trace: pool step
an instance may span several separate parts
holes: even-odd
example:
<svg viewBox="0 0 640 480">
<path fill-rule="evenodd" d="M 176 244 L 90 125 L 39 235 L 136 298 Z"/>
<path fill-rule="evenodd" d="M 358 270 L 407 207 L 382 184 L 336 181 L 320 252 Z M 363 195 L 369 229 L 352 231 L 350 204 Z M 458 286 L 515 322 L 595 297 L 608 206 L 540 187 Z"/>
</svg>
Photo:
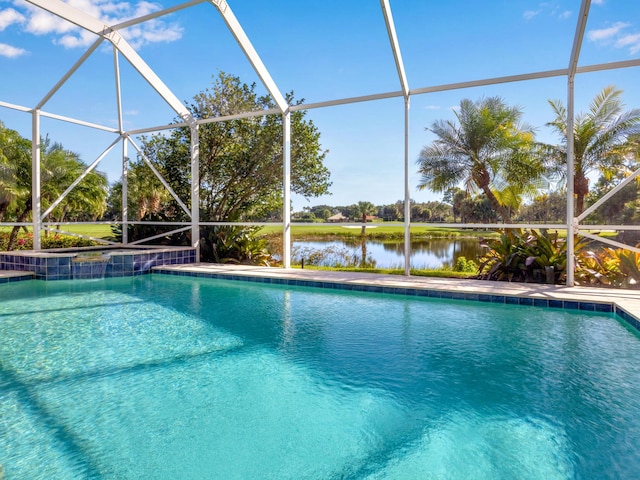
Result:
<svg viewBox="0 0 640 480">
<path fill-rule="evenodd" d="M 17 281 L 35 279 L 35 273 L 26 271 L 6 270 L 0 270 L 0 283 L 4 283 L 15 282 Z M 3 478 L 0 476 L 0 480 Z"/>
</svg>

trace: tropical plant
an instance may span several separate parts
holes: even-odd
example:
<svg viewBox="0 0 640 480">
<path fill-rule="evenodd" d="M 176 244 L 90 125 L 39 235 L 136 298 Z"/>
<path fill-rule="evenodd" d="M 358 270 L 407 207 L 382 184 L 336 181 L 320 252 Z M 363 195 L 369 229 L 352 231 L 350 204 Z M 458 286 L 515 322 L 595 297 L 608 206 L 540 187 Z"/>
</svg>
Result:
<svg viewBox="0 0 640 480">
<path fill-rule="evenodd" d="M 559 236 L 557 232 L 552 233 L 545 229 L 533 230 L 507 229 L 496 239 L 483 240 L 480 244 L 488 249 L 487 253 L 482 257 L 479 269 L 482 278 L 490 280 L 500 280 L 526 282 L 561 283 L 566 279 L 567 260 L 566 239 Z M 587 246 L 589 240 L 576 238 L 574 244 L 575 254 L 579 255 Z"/>
<path fill-rule="evenodd" d="M 608 286 L 616 288 L 623 288 L 640 289 L 640 255 L 636 252 L 623 249 L 613 249 L 608 247 L 596 252 L 592 251 L 586 252 L 580 258 L 576 272 L 576 283 L 581 285 L 598 286 Z"/>
<path fill-rule="evenodd" d="M 0 221 L 15 203 L 16 198 L 30 195 L 30 185 L 26 185 L 20 181 L 21 177 L 27 174 L 30 169 L 31 153 L 31 142 L 21 137 L 17 131 L 6 128 L 2 122 L 0 122 Z"/>
<path fill-rule="evenodd" d="M 16 132 L 6 129 L 0 123 L 0 165 L 9 162 L 11 166 L 11 176 L 4 175 L 3 178 L 11 178 L 11 182 L 3 184 L 0 178 L 0 208 L 2 215 L 10 215 L 14 221 L 22 223 L 28 220 L 32 212 L 32 203 L 31 182 L 32 178 L 31 155 L 31 141 L 21 138 Z M 45 137 L 41 141 L 41 159 L 40 164 L 41 186 L 41 200 L 43 209 L 47 208 L 88 168 L 80 159 L 78 155 Z M 55 221 L 64 221 L 71 216 L 94 219 L 101 216 L 105 211 L 108 186 L 107 179 L 103 174 L 92 170 L 82 180 L 51 212 L 51 218 Z M 12 229 L 6 249 L 15 249 L 20 225 Z"/>
<path fill-rule="evenodd" d="M 523 195 L 534 192 L 544 168 L 534 144 L 534 135 L 531 128 L 521 123 L 522 112 L 520 108 L 508 106 L 501 97 L 488 97 L 475 102 L 465 99 L 461 101 L 459 111 L 454 111 L 457 121 L 440 120 L 433 123 L 429 130 L 438 137 L 432 144 L 423 148 L 417 161 L 421 178 L 417 188 L 421 190 L 427 188 L 437 192 L 444 192 L 463 183 L 469 193 L 482 193 L 489 201 L 492 207 L 505 222 L 511 222 L 511 208 L 519 206 Z"/>
<path fill-rule="evenodd" d="M 478 270 L 481 277 L 488 280 L 509 281 L 525 281 L 527 268 L 525 264 L 525 258 L 522 252 L 522 246 L 524 242 L 522 235 L 522 231 L 518 229 L 507 229 L 502 232 L 498 238 L 486 239 L 481 239 L 481 246 L 488 249 L 486 254 L 480 258 L 480 262 Z"/>
<path fill-rule="evenodd" d="M 277 262 L 269 252 L 268 247 L 268 240 L 264 237 L 256 235 L 261 227 L 227 226 L 215 226 L 207 228 L 201 233 L 201 260 L 217 263 L 225 263 L 246 264 L 268 266 Z"/>
<path fill-rule="evenodd" d="M 622 91 L 611 85 L 606 87 L 593 99 L 588 112 L 575 115 L 573 133 L 574 169 L 573 173 L 574 193 L 576 197 L 575 212 L 579 216 L 584 210 L 585 197 L 589 194 L 589 174 L 597 170 L 606 178 L 614 174 L 623 164 L 626 156 L 633 151 L 635 145 L 629 141 L 631 137 L 638 134 L 640 130 L 640 109 L 625 110 L 621 99 Z M 543 145 L 550 162 L 549 168 L 553 174 L 566 178 L 567 152 L 567 110 L 560 100 L 548 100 L 556 118 L 547 124 L 559 134 L 561 141 L 560 145 Z"/>
</svg>

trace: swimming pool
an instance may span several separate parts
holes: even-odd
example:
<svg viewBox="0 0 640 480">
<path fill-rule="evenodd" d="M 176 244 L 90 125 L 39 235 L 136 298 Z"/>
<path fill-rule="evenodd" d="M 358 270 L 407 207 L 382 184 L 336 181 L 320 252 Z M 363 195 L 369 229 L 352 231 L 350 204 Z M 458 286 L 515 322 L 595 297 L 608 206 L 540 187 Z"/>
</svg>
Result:
<svg viewBox="0 0 640 480">
<path fill-rule="evenodd" d="M 0 295 L 0 460 L 7 479 L 131 479 L 270 478 L 278 479 L 547 478 L 636 478 L 640 469 L 640 343 L 637 332 L 610 314 L 309 288 L 152 274 L 90 282 L 21 282 L 1 286 Z"/>
</svg>

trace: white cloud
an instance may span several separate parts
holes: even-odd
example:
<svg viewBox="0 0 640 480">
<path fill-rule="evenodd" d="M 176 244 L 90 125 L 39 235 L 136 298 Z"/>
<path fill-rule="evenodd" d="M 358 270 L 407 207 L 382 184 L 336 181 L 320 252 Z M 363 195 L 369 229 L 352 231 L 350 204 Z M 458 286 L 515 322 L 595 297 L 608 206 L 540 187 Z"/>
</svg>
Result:
<svg viewBox="0 0 640 480">
<path fill-rule="evenodd" d="M 610 27 L 601 29 L 591 30 L 587 33 L 587 38 L 592 41 L 604 41 L 616 36 L 620 33 L 620 31 L 629 26 L 630 24 L 622 22 L 617 22 Z"/>
<path fill-rule="evenodd" d="M 634 33 L 636 34 L 631 34 L 623 36 L 618 38 L 614 46 L 618 48 L 622 48 L 629 47 L 630 53 L 634 54 L 640 51 L 640 33 Z"/>
<path fill-rule="evenodd" d="M 640 33 L 636 32 L 627 33 L 622 31 L 631 26 L 631 23 L 617 22 L 608 28 L 592 30 L 587 33 L 587 37 L 590 41 L 604 45 L 610 45 L 615 48 L 624 49 L 628 49 L 629 53 L 633 55 L 640 52 Z"/>
<path fill-rule="evenodd" d="M 603 5 L 605 2 L 605 0 L 592 0 L 592 2 L 590 3 L 597 5 Z"/>
<path fill-rule="evenodd" d="M 547 17 L 555 18 L 561 20 L 566 20 L 572 16 L 573 12 L 569 10 L 562 10 L 556 1 L 549 1 L 545 2 L 542 2 L 537 5 L 538 8 L 534 10 L 527 10 L 523 12 L 523 18 L 528 21 L 540 16 L 543 15 Z"/>
<path fill-rule="evenodd" d="M 21 10 L 22 20 L 25 31 L 37 35 L 52 35 L 54 43 L 69 48 L 88 46 L 96 40 L 96 36 L 80 28 L 69 22 L 51 14 L 22 0 L 14 0 L 15 7 Z M 113 25 L 161 10 L 161 5 L 143 0 L 137 2 L 110 0 L 62 0 L 71 6 L 98 19 L 106 25 Z M 180 39 L 183 33 L 182 27 L 174 23 L 169 23 L 162 19 L 154 19 L 120 31 L 121 35 L 135 47 L 139 48 L 147 44 L 161 42 L 170 42 Z M 0 27 L 3 20 L 0 16 Z"/>
<path fill-rule="evenodd" d="M 0 31 L 4 30 L 8 27 L 14 24 L 21 24 L 26 20 L 24 16 L 14 9 L 9 7 L 8 9 L 0 10 Z"/>
<path fill-rule="evenodd" d="M 0 43 L 0 57 L 15 58 L 26 54 L 27 52 L 26 50 L 8 45 L 9 44 Z"/>
<path fill-rule="evenodd" d="M 429 105 L 425 106 L 425 109 L 430 110 L 440 110 L 441 108 L 440 106 L 436 105 Z"/>
</svg>

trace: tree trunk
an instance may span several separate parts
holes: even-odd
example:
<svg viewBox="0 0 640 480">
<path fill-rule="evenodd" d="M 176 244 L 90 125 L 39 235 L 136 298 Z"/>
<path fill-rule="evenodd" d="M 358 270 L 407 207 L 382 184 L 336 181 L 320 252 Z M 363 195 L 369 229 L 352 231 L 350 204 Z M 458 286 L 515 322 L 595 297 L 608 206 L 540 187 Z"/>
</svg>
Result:
<svg viewBox="0 0 640 480">
<path fill-rule="evenodd" d="M 473 179 L 476 184 L 483 192 L 490 202 L 491 205 L 505 223 L 511 223 L 511 217 L 509 209 L 501 205 L 489 186 L 490 182 L 490 174 L 485 168 L 474 173 Z"/>
<path fill-rule="evenodd" d="M 574 175 L 574 194 L 576 195 L 576 199 L 575 216 L 579 216 L 584 210 L 584 200 L 586 196 L 589 192 L 589 180 L 585 175 L 581 172 Z"/>
<path fill-rule="evenodd" d="M 365 235 L 366 231 L 366 213 L 363 213 L 362 215 L 362 219 L 363 225 L 361 229 L 361 235 Z"/>
<path fill-rule="evenodd" d="M 7 250 L 10 251 L 14 249 L 16 244 L 17 238 L 18 233 L 21 227 L 19 226 L 13 226 L 8 243 Z M 24 222 L 27 218 L 32 208 L 32 200 L 30 197 L 26 202 L 24 210 L 18 218 L 16 222 Z"/>
</svg>

